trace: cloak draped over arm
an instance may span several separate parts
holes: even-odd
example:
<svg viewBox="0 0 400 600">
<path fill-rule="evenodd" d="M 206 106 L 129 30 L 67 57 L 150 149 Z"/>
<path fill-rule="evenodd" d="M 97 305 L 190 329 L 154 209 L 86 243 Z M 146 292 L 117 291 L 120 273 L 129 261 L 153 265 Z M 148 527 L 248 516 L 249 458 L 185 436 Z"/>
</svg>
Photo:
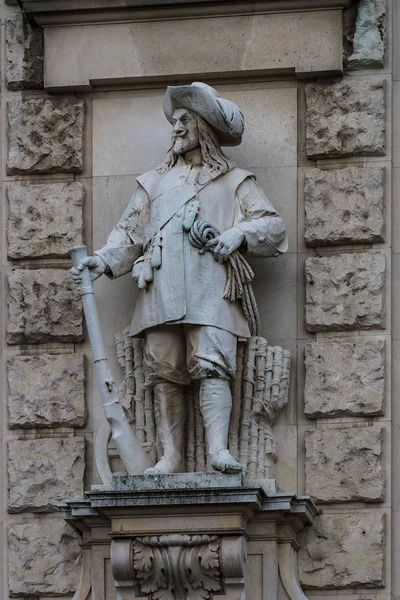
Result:
<svg viewBox="0 0 400 600">
<path fill-rule="evenodd" d="M 136 260 L 143 254 L 144 232 L 144 228 L 148 224 L 150 216 L 150 201 L 146 192 L 140 184 L 137 190 L 127 209 L 122 216 L 120 221 L 113 229 L 108 237 L 106 244 L 99 250 L 95 252 L 106 263 L 107 267 L 106 275 L 111 278 L 114 279 L 126 274 L 131 271 Z"/>
<path fill-rule="evenodd" d="M 263 191 L 252 177 L 247 177 L 239 186 L 236 192 L 237 208 L 235 218 L 235 226 L 241 229 L 245 237 L 246 245 L 244 252 L 247 256 L 256 257 L 275 257 L 287 251 L 288 241 L 286 230 L 282 219 L 270 202 Z"/>
</svg>

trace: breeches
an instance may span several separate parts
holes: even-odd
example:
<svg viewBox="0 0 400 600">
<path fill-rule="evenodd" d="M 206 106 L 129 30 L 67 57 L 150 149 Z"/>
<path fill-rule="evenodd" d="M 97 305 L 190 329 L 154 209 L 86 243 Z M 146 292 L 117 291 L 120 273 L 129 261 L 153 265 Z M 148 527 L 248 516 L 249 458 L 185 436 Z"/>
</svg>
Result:
<svg viewBox="0 0 400 600">
<path fill-rule="evenodd" d="M 146 387 L 152 387 L 158 383 L 167 381 L 181 385 L 189 385 L 192 381 L 210 378 L 218 378 L 229 379 L 234 376 L 236 368 L 237 337 L 229 332 L 212 326 L 202 326 L 186 324 L 179 324 L 175 325 L 166 325 L 145 331 L 144 360 L 146 371 Z"/>
</svg>

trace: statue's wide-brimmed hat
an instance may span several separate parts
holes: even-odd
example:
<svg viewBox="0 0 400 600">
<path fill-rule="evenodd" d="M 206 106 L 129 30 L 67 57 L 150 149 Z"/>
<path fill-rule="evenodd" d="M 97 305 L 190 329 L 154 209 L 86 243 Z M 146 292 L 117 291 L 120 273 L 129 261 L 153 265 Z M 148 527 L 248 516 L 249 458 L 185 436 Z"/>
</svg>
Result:
<svg viewBox="0 0 400 600">
<path fill-rule="evenodd" d="M 232 102 L 221 97 L 217 91 L 209 85 L 199 82 L 195 82 L 190 85 L 176 86 L 168 86 L 166 94 L 164 98 L 164 112 L 166 117 L 171 124 L 173 123 L 173 115 L 176 109 L 183 108 L 193 111 L 204 119 L 213 129 L 219 141 L 222 146 L 235 146 L 241 143 L 244 130 L 244 118 L 238 106 Z"/>
</svg>

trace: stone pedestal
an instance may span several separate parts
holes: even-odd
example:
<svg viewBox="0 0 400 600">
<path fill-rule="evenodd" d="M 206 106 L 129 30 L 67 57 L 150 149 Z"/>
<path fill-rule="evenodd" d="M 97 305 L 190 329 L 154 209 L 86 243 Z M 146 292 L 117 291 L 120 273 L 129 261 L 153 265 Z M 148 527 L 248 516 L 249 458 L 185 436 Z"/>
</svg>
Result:
<svg viewBox="0 0 400 600">
<path fill-rule="evenodd" d="M 74 600 L 85 600 L 89 597 L 104 600 L 115 597 L 114 584 L 119 598 L 130 600 L 140 597 L 155 600 L 209 599 L 219 597 L 231 600 L 251 599 L 288 600 L 305 600 L 297 575 L 297 534 L 306 526 L 311 524 L 316 513 L 316 508 L 308 497 L 298 497 L 292 494 L 272 492 L 271 482 L 248 482 L 239 475 L 231 475 L 191 473 L 186 474 L 151 476 L 115 476 L 111 485 L 93 486 L 85 501 L 67 501 L 63 508 L 66 520 L 82 534 L 84 562 L 80 586 Z"/>
</svg>

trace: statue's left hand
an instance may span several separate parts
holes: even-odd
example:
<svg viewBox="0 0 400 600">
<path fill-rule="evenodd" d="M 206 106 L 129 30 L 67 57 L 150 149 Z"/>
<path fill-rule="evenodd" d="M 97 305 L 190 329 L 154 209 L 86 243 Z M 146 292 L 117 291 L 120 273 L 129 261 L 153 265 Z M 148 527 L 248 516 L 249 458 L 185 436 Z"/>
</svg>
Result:
<svg viewBox="0 0 400 600">
<path fill-rule="evenodd" d="M 212 251 L 215 259 L 221 264 L 228 259 L 228 257 L 242 245 L 245 240 L 245 237 L 242 231 L 238 227 L 234 227 L 211 240 L 206 244 L 205 248 Z"/>
</svg>

